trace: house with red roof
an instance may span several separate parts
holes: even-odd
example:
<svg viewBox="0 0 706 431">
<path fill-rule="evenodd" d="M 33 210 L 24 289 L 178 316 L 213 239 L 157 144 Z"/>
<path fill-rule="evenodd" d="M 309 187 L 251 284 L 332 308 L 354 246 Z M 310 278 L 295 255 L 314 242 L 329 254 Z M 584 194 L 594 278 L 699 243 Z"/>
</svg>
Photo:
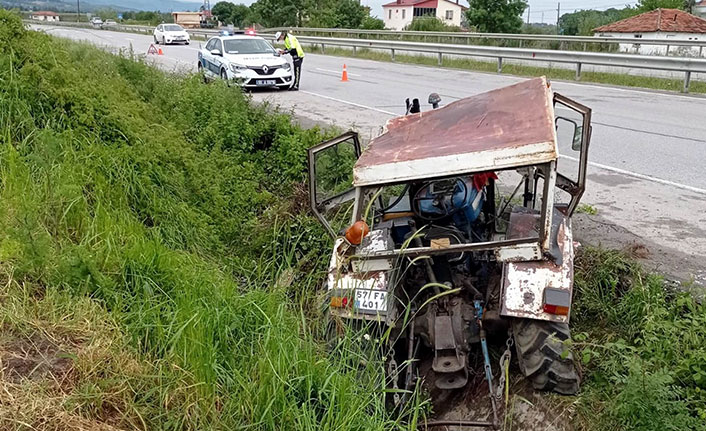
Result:
<svg viewBox="0 0 706 431">
<path fill-rule="evenodd" d="M 402 30 L 411 23 L 413 19 L 424 17 L 435 17 L 446 24 L 456 26 L 461 26 L 462 16 L 467 7 L 459 3 L 459 0 L 397 0 L 383 5 L 383 18 L 386 28 L 393 30 Z"/>
<path fill-rule="evenodd" d="M 670 53 L 677 50 L 683 51 L 682 54 L 699 53 L 698 48 L 678 47 L 678 40 L 706 40 L 706 20 L 677 9 L 657 9 L 593 29 L 594 35 L 604 37 L 628 38 L 635 39 L 634 43 L 620 44 L 620 51 L 644 54 L 665 55 L 667 50 L 667 45 L 647 45 L 640 43 L 640 39 L 660 39 L 671 40 L 675 42 L 674 47 L 670 47 Z"/>
<path fill-rule="evenodd" d="M 50 11 L 37 11 L 30 14 L 30 19 L 32 20 L 43 21 L 56 22 L 60 21 L 59 15 L 57 13 Z"/>
</svg>

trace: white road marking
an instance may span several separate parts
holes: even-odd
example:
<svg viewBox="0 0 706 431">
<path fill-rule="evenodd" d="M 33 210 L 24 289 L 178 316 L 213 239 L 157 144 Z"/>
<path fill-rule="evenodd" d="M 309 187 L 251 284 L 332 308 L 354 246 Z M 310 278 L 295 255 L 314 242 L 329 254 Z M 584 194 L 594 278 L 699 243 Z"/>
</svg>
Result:
<svg viewBox="0 0 706 431">
<path fill-rule="evenodd" d="M 398 116 L 402 114 L 400 114 L 380 109 L 344 100 L 307 91 L 299 91 L 306 94 L 312 95 L 326 99 L 349 105 L 382 113 L 393 116 Z"/>
<path fill-rule="evenodd" d="M 331 73 L 337 75 L 338 75 L 342 74 L 342 70 L 340 71 L 336 71 L 320 68 L 319 69 L 318 67 L 314 69 L 317 70 L 324 72 Z M 350 76 L 353 76 L 360 77 L 361 75 L 348 72 L 349 77 Z"/>
<path fill-rule="evenodd" d="M 690 93 L 690 95 L 671 93 L 667 93 L 656 90 L 651 91 L 647 90 L 614 87 L 609 85 L 596 85 L 584 83 L 580 83 L 558 80 L 555 82 L 565 85 L 570 85 L 594 88 L 604 90 L 612 90 L 620 92 L 627 92 L 643 94 L 652 96 L 653 95 L 667 96 L 671 98 L 677 98 L 695 100 L 703 99 L 703 95 L 696 93 Z M 666 80 L 671 78 L 662 78 Z"/>
<path fill-rule="evenodd" d="M 700 194 L 706 195 L 706 189 L 704 189 L 675 182 L 630 171 L 594 162 L 588 162 L 589 165 L 598 168 L 629 176 L 662 184 L 671 186 Z M 569 160 L 579 163 L 579 159 L 570 156 L 560 155 L 560 157 Z"/>
</svg>

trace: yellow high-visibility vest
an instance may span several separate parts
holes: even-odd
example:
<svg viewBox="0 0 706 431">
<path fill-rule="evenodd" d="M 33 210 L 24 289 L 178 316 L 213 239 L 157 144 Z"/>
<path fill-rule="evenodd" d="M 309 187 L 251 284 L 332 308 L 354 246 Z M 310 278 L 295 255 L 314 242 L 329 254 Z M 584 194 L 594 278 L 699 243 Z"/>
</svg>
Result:
<svg viewBox="0 0 706 431">
<path fill-rule="evenodd" d="M 295 49 L 298 57 L 303 58 L 305 54 L 301 46 L 296 37 L 291 34 L 287 34 L 284 41 L 284 46 L 287 51 Z"/>
</svg>

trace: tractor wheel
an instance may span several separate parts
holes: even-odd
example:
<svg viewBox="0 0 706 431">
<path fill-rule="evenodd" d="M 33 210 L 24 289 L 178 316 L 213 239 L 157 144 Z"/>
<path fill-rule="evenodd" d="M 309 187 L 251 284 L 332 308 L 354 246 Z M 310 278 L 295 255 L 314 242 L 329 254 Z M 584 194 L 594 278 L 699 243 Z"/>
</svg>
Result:
<svg viewBox="0 0 706 431">
<path fill-rule="evenodd" d="M 572 354 L 565 342 L 570 339 L 570 332 L 568 324 L 528 319 L 514 319 L 513 324 L 513 333 L 520 367 L 524 375 L 531 380 L 535 389 L 555 392 L 564 395 L 574 395 L 579 391 L 580 378 L 574 363 Z"/>
</svg>

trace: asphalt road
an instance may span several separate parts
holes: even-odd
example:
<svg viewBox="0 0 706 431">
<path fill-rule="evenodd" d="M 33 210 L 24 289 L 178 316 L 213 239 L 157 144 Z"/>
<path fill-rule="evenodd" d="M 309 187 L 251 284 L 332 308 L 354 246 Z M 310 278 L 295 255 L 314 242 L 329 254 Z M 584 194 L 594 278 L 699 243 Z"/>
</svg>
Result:
<svg viewBox="0 0 706 431">
<path fill-rule="evenodd" d="M 597 216 L 582 216 L 581 220 L 585 241 L 614 246 L 638 243 L 647 247 L 652 260 L 666 272 L 682 278 L 692 277 L 706 285 L 706 169 L 706 97 L 567 82 L 553 81 L 554 90 L 593 108 L 593 134 L 591 144 L 588 191 L 584 199 L 598 210 Z M 268 91 L 253 92 L 253 100 L 268 101 L 284 110 L 292 110 L 304 124 L 332 125 L 359 130 L 364 138 L 376 136 L 389 118 L 404 114 L 404 99 L 418 97 L 424 110 L 431 108 L 425 103 L 429 92 L 441 94 L 442 104 L 524 80 L 520 77 L 309 54 L 304 61 L 300 92 Z M 49 34 L 88 41 L 113 49 L 131 49 L 138 54 L 145 53 L 152 40 L 151 36 L 104 31 L 42 26 Z M 200 42 L 196 41 L 189 46 L 162 46 L 164 56 L 147 56 L 167 70 L 194 71 Z M 574 154 L 570 148 L 561 147 L 562 163 L 570 170 Z M 349 82 L 340 82 L 343 63 L 348 67 Z"/>
</svg>

